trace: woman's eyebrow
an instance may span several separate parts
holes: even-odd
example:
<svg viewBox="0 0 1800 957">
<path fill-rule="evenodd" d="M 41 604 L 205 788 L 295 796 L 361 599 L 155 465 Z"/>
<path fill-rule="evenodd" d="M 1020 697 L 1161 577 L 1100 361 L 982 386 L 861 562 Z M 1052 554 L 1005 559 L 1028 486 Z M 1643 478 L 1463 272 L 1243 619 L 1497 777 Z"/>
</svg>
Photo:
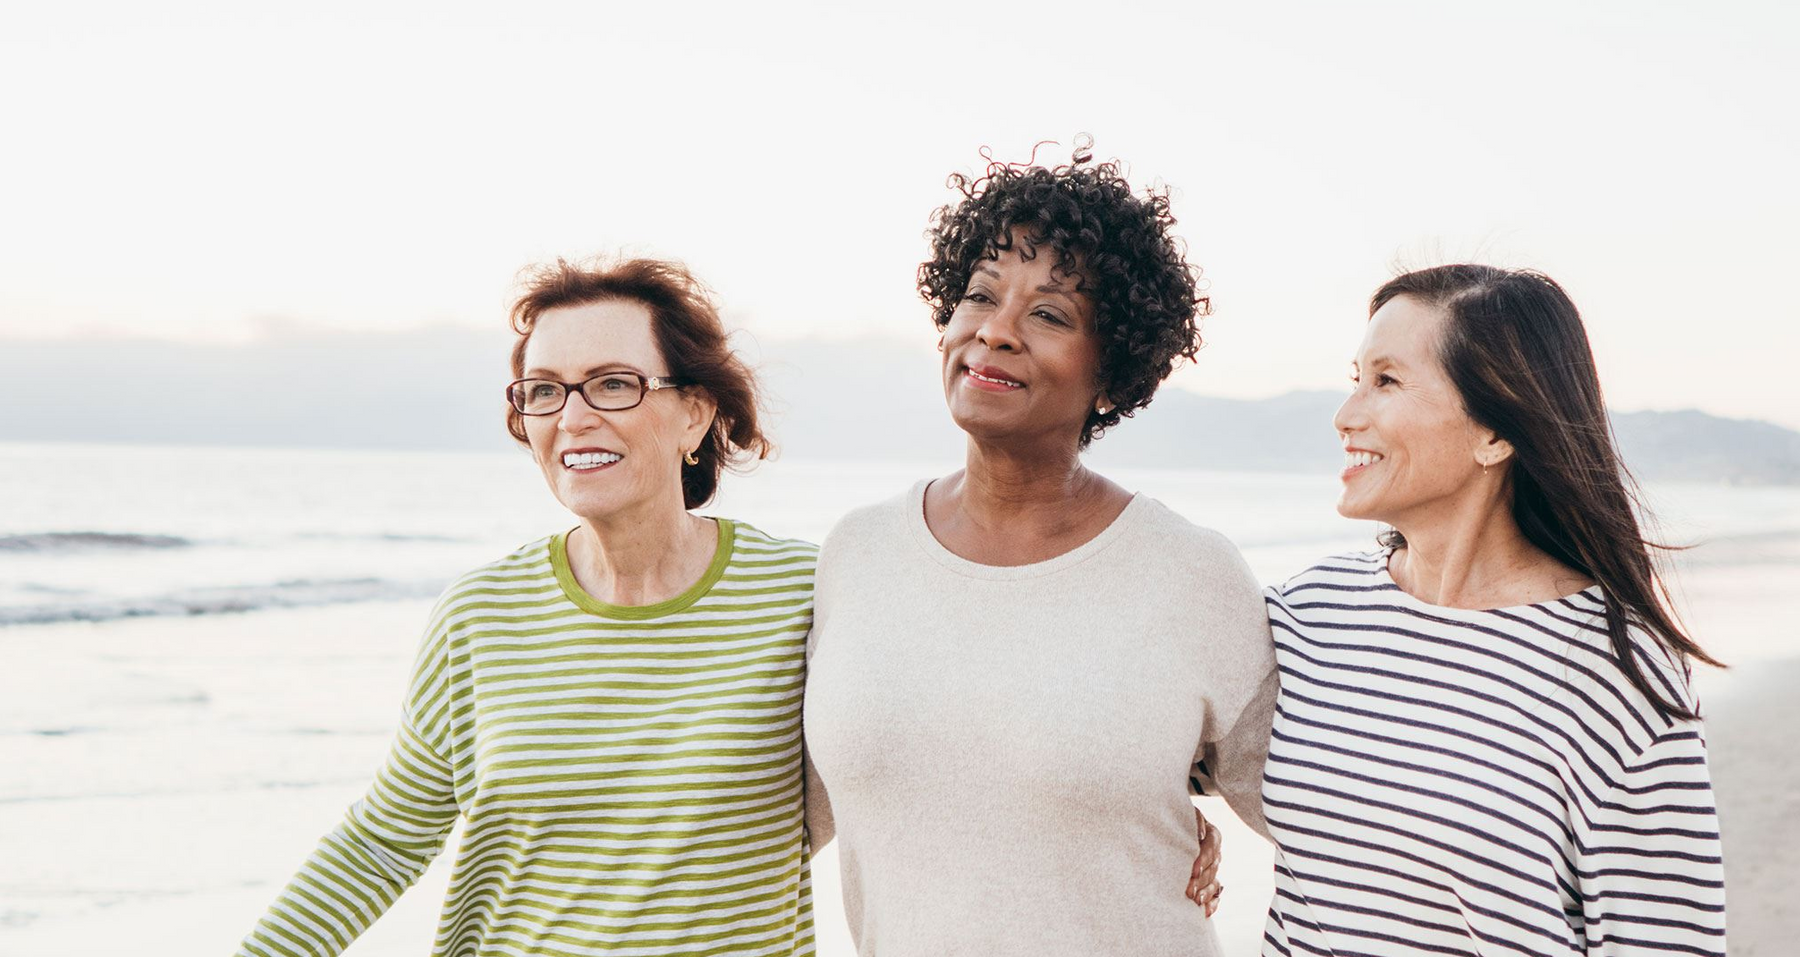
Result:
<svg viewBox="0 0 1800 957">
<path fill-rule="evenodd" d="M 590 378 L 596 375 L 611 371 L 628 371 L 643 375 L 645 374 L 636 367 L 626 363 L 608 363 L 590 368 L 579 374 L 582 379 Z M 537 367 L 525 370 L 524 377 L 529 378 L 555 378 L 560 374 L 553 370 Z"/>
</svg>

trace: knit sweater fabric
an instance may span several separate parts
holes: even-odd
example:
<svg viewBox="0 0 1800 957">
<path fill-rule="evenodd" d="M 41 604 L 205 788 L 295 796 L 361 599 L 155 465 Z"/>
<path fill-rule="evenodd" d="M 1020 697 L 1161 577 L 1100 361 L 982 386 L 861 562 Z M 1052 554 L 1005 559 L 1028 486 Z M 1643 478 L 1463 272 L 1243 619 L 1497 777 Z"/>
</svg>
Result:
<svg viewBox="0 0 1800 957">
<path fill-rule="evenodd" d="M 934 538 L 923 517 L 924 482 L 897 499 L 849 514 L 826 539 L 819 563 L 805 715 L 808 750 L 828 797 L 840 848 L 846 915 L 861 954 L 883 957 L 1071 954 L 1212 955 L 1219 949 L 1204 913 L 1183 895 L 1198 843 L 1189 790 L 1190 771 L 1198 759 L 1240 816 L 1261 828 L 1259 782 L 1275 690 L 1274 659 L 1259 587 L 1232 544 L 1141 494 L 1097 537 L 1051 560 L 1017 567 L 986 566 L 957 557 Z M 809 795 L 809 814 L 824 814 L 822 795 Z"/>
</svg>

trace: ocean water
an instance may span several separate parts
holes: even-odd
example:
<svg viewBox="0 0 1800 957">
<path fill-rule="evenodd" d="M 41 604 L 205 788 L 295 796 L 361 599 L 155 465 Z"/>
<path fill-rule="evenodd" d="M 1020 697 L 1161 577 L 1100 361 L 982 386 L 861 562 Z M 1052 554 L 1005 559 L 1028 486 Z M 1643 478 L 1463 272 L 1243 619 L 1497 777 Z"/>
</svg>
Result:
<svg viewBox="0 0 1800 957">
<path fill-rule="evenodd" d="M 504 554 L 514 546 L 571 525 L 524 453 L 392 453 L 144 447 L 0 446 L 0 626 L 160 616 L 189 616 L 430 596 L 459 572 Z M 1368 538 L 1369 530 L 1339 519 L 1330 509 L 1333 479 L 1194 472 L 1143 472 L 1118 475 L 1203 523 L 1222 529 L 1259 558 L 1308 554 Z M 777 461 L 748 476 L 729 476 L 710 513 L 732 515 L 779 534 L 818 541 L 848 509 L 897 494 L 919 478 L 949 471 L 955 463 L 875 464 Z"/>
<path fill-rule="evenodd" d="M 116 953 L 126 939 L 138 955 L 227 953 L 345 805 L 360 795 L 387 746 L 408 664 L 432 597 L 453 576 L 571 523 L 524 453 L 472 454 L 0 445 L 0 957 Z M 1800 657 L 1800 489 L 1672 486 L 1648 489 L 1668 540 L 1698 547 L 1679 556 L 1677 580 L 1694 634 L 1734 664 Z M 1108 470 L 1109 475 L 1232 537 L 1263 582 L 1275 582 L 1327 552 L 1371 546 L 1376 528 L 1335 515 L 1336 477 L 1185 471 Z M 819 541 L 842 513 L 954 468 L 956 462 L 858 463 L 779 461 L 727 482 L 710 513 L 734 516 L 775 533 Z M 1226 905 L 1216 922 L 1230 953 L 1254 953 L 1267 889 L 1268 853 L 1221 808 L 1207 810 L 1227 830 Z M 348 953 L 368 957 L 426 953 L 449 854 Z M 835 854 L 828 849 L 817 866 L 821 954 L 845 957 L 851 952 L 836 903 Z"/>
<path fill-rule="evenodd" d="M 0 446 L 0 626 L 164 616 L 193 616 L 433 596 L 453 576 L 571 523 L 523 452 L 440 453 L 150 447 Z M 1121 469 L 1109 475 L 1232 537 L 1263 581 L 1275 582 L 1322 554 L 1372 545 L 1376 527 L 1335 515 L 1336 476 Z M 720 497 L 706 511 L 752 522 L 773 533 L 820 541 L 837 518 L 852 508 L 897 494 L 920 478 L 950 471 L 956 462 L 849 463 L 775 461 L 746 476 L 727 475 Z M 1800 489 L 1678 485 L 1647 489 L 1665 541 L 1700 546 L 1678 557 L 1683 568 L 1755 563 L 1777 567 L 1800 562 Z"/>
</svg>

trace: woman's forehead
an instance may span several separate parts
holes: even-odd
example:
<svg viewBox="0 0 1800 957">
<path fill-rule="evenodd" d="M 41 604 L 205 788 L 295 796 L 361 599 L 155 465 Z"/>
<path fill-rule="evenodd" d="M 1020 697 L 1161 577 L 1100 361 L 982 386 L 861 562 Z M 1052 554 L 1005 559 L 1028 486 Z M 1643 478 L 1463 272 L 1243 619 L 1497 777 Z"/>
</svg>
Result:
<svg viewBox="0 0 1800 957">
<path fill-rule="evenodd" d="M 633 301 L 617 300 L 553 308 L 540 314 L 526 345 L 523 362 L 528 369 L 557 370 L 571 373 L 594 368 L 616 366 L 661 374 L 660 353 L 655 340 L 652 317 L 647 307 Z"/>
<path fill-rule="evenodd" d="M 1367 324 L 1358 359 L 1365 366 L 1380 361 L 1402 362 L 1416 365 L 1434 358 L 1442 319 L 1442 310 L 1402 295 L 1390 301 L 1376 311 Z"/>
</svg>

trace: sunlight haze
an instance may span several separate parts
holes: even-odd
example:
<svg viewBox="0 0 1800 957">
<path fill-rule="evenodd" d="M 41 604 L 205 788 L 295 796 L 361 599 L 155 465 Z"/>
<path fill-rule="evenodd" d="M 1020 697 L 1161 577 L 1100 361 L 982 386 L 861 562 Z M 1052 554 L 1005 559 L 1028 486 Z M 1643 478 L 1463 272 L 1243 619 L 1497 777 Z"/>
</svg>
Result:
<svg viewBox="0 0 1800 957">
<path fill-rule="evenodd" d="M 1376 4 L 905 5 L 872 12 L 838 6 L 521 4 L 502 11 L 455 5 L 309 6 L 305 12 L 216 4 L 80 6 L 7 13 L 0 35 L 0 116 L 10 140 L 0 182 L 0 349 L 7 340 L 80 337 L 245 341 L 276 327 L 407 329 L 436 324 L 500 327 L 517 269 L 535 260 L 621 250 L 685 259 L 718 290 L 727 317 L 774 351 L 784 339 L 933 338 L 912 284 L 930 211 L 951 198 L 944 176 L 978 169 L 983 145 L 1000 157 L 1063 160 L 1076 132 L 1093 133 L 1098 156 L 1125 158 L 1135 183 L 1173 186 L 1179 227 L 1215 301 L 1204 354 L 1176 383 L 1212 395 L 1251 397 L 1342 385 L 1370 292 L 1396 268 L 1466 258 L 1542 269 L 1566 284 L 1587 318 L 1611 404 L 1620 409 L 1692 407 L 1800 427 L 1799 312 L 1786 286 L 1800 252 L 1800 200 L 1795 7 L 1778 4 L 1608 4 L 1514 3 L 1503 7 L 1387 2 Z"/>
</svg>

